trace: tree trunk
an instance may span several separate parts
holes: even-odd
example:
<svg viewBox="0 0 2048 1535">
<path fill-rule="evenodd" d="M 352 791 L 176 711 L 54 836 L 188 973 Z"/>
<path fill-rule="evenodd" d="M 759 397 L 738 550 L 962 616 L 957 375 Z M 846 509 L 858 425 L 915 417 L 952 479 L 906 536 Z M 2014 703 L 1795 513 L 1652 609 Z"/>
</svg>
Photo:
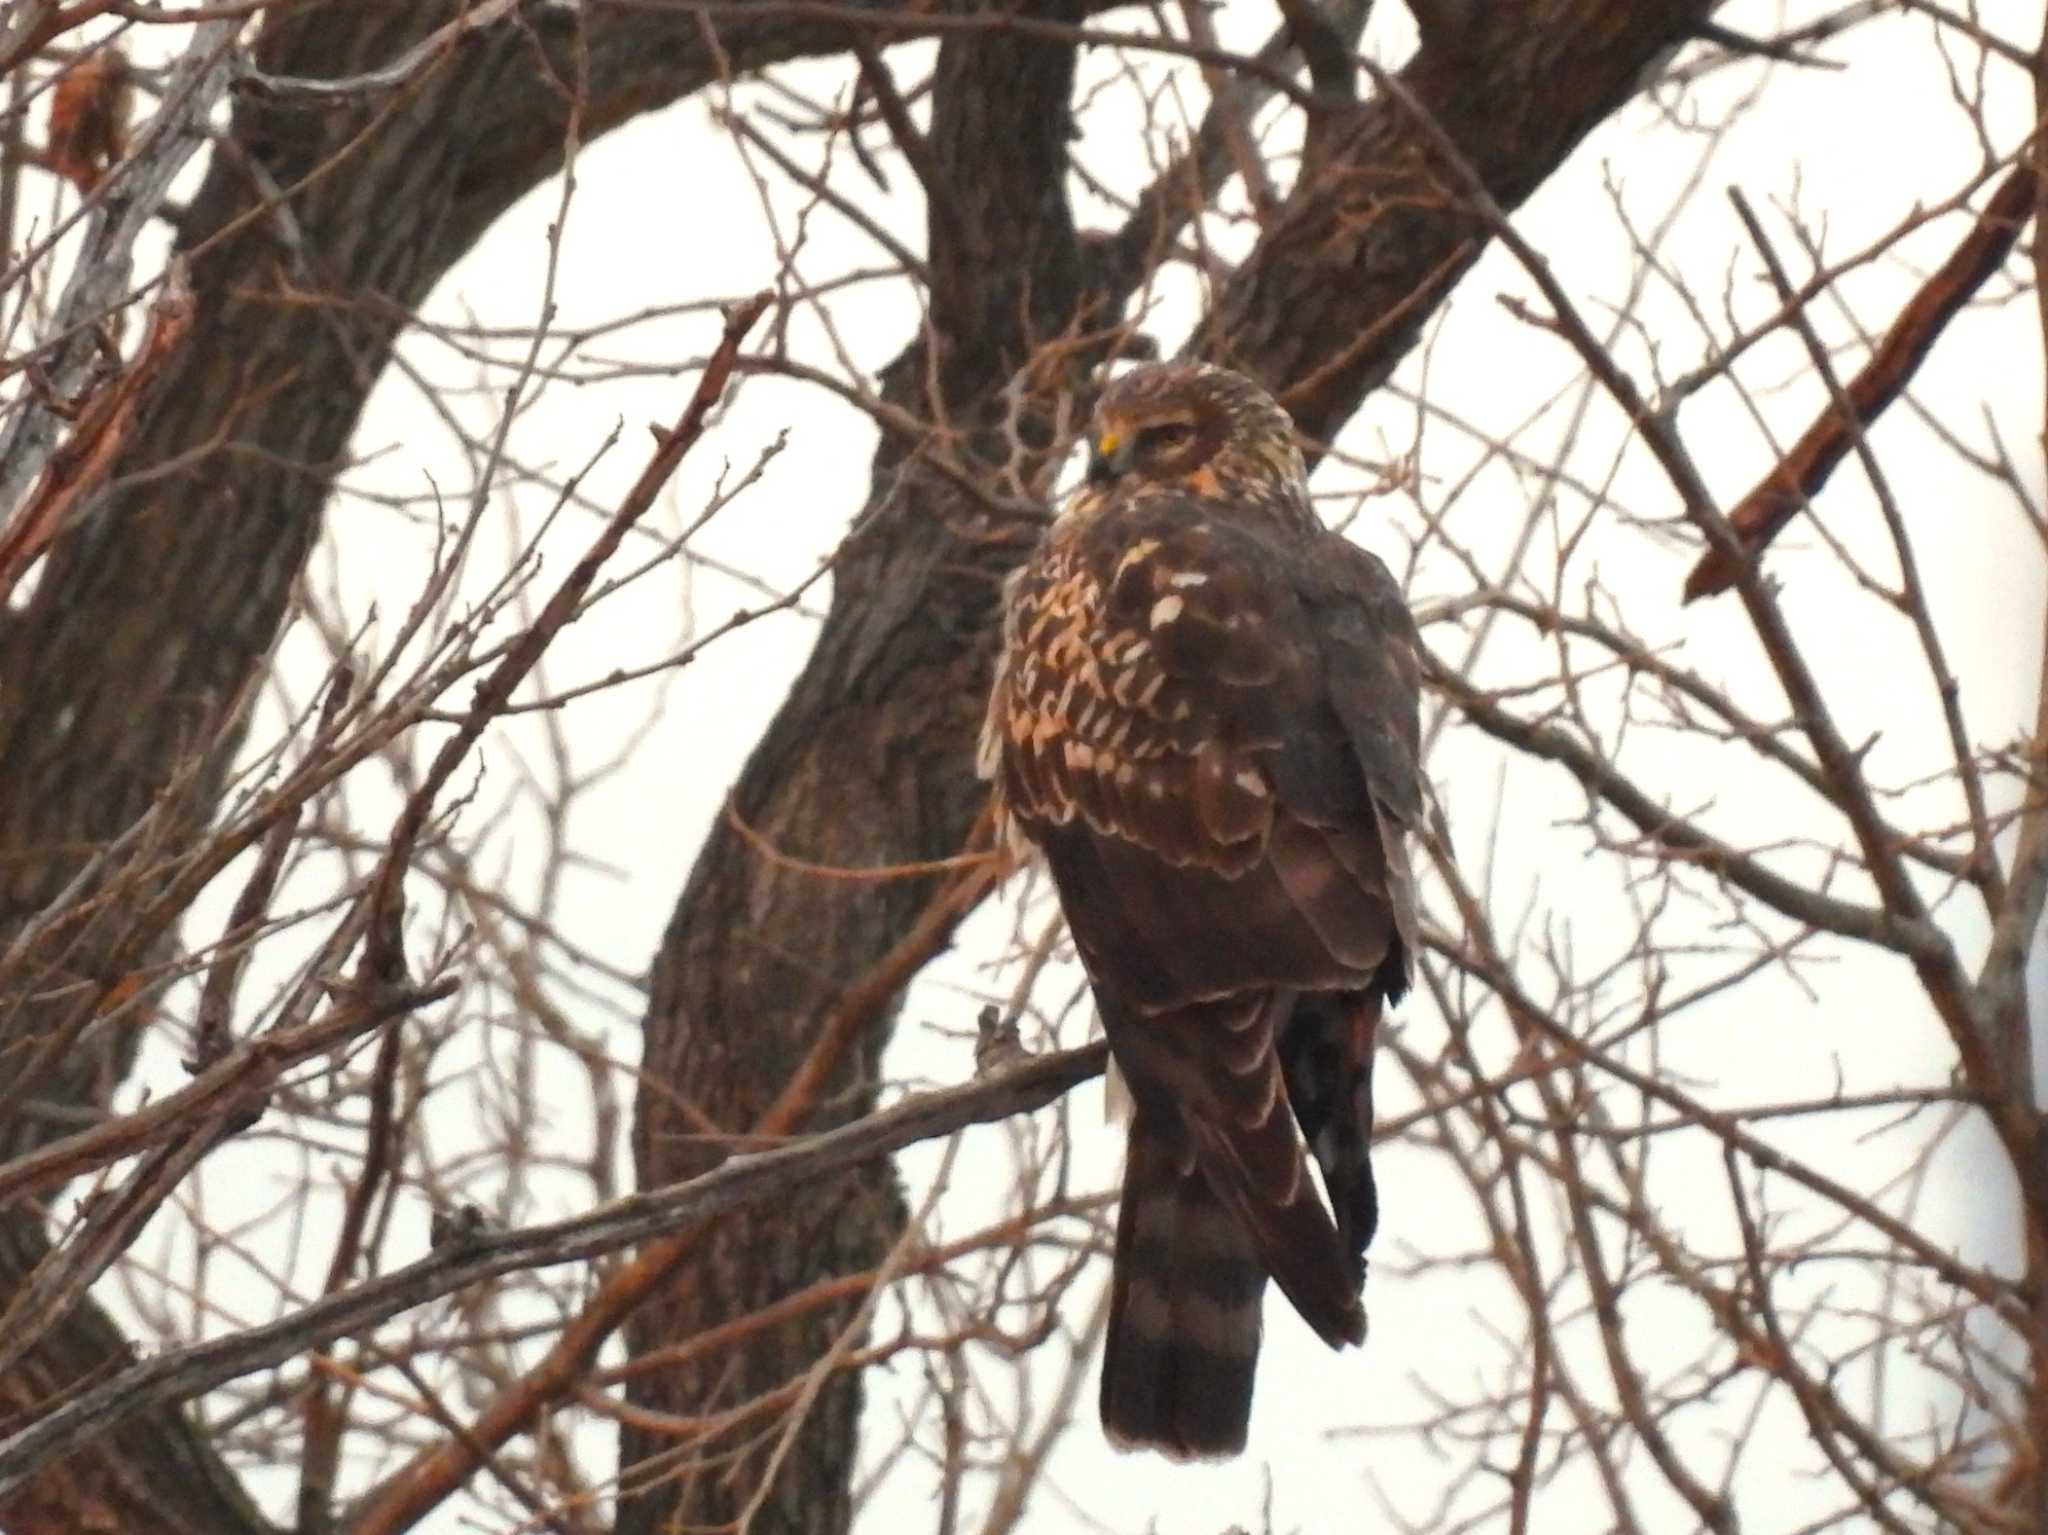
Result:
<svg viewBox="0 0 2048 1535">
<path fill-rule="evenodd" d="M 848 45 L 845 21 L 783 12 L 718 27 L 715 53 L 696 15 L 600 11 L 590 20 L 537 4 L 456 43 L 404 87 L 314 106 L 245 95 L 176 236 L 193 261 L 194 328 L 96 512 L 55 550 L 27 612 L 0 626 L 0 945 L 152 804 L 183 763 L 202 763 L 173 835 L 206 819 L 248 687 L 277 633 L 355 421 L 404 317 L 507 204 L 559 165 L 567 105 L 560 82 L 582 81 L 584 139 L 715 78 Z M 739 809 L 779 847 L 824 862 L 871 865 L 941 857 L 960 847 L 982 799 L 968 767 L 999 580 L 1028 544 L 1029 523 L 995 514 L 922 460 L 930 445 L 890 439 L 880 449 L 860 533 L 844 557 L 817 650 L 736 787 Z M 1042 341 L 1114 320 L 1137 278 L 1109 244 L 1076 239 L 1063 188 L 1072 46 L 995 31 L 946 34 L 929 137 L 934 172 L 930 320 L 884 381 L 890 401 L 955 429 L 939 447 L 965 463 L 1004 462 L 1003 387 Z M 1390 369 L 1482 241 L 1404 107 L 1381 97 L 1320 109 L 1304 181 L 1218 299 L 1205 348 L 1285 390 L 1306 431 L 1328 437 Z M 768 866 L 722 826 L 703 849 L 656 961 L 635 1147 L 644 1181 L 679 1177 L 718 1155 L 686 1134 L 678 1102 L 737 1128 L 780 1086 L 829 1002 L 883 954 L 930 894 L 915 880 L 860 893 Z M 1437 30 L 1403 77 L 1504 205 L 1517 204 L 1712 6 L 1709 0 L 1537 0 L 1472 28 Z M 156 1414 L 54 1469 L 0 1512 L 8 1529 L 262 1530 L 212 1451 L 179 1414 Z M 885 1179 L 764 1220 L 728 1222 L 695 1273 L 632 1328 L 633 1349 L 650 1350 L 834 1268 L 867 1268 L 897 1235 L 901 1207 Z M 274 14 L 263 23 L 257 65 L 275 76 L 346 76 L 393 60 L 455 9 L 362 0 Z M 843 1529 L 859 1392 L 850 1376 L 823 1392 L 758 1529 Z M 680 1415 L 747 1398 L 798 1373 L 844 1319 L 829 1317 L 753 1346 L 731 1378 L 652 1374 L 633 1388 L 637 1404 Z M 128 1068 L 137 1022 L 70 1047 L 0 1151 L 18 1152 L 89 1117 Z M 723 1481 L 692 1455 L 621 1509 L 624 1528 L 712 1522 L 746 1495 L 747 1471 Z M 120 1346 L 105 1315 L 85 1305 L 57 1330 L 0 1402 L 17 1411 Z M 0 1017 L 0 1061 L 20 1061 L 54 1025 L 54 1011 L 10 997 Z M 42 1244 L 39 1213 L 0 1215 L 0 1289 L 15 1283 Z M 851 1067 L 834 1118 L 865 1106 L 883 1030 Z M 72 950 L 30 984 L 101 975 L 104 955 Z M 670 1443 L 634 1430 L 625 1437 L 630 1462 Z M 1011 464 L 1010 496 L 1034 487 L 1036 463 Z M 1030 15 L 1077 20 L 1093 3 L 1031 9 Z M 265 209 L 266 187 L 286 191 L 288 219 Z M 1077 377 L 1038 378 L 1038 405 Z M 1024 441 L 1046 446 L 1043 421 L 1025 420 Z M 289 289 L 346 302 L 305 305 Z"/>
<path fill-rule="evenodd" d="M 1027 550 L 951 481 L 903 464 L 900 447 L 884 443 L 861 532 L 808 665 L 738 781 L 734 803 L 782 851 L 824 864 L 867 868 L 942 858 L 960 849 L 985 796 L 970 767 L 992 657 L 990 620 L 1000 580 Z M 833 1000 L 885 954 L 930 893 L 924 881 L 884 885 L 885 898 L 774 865 L 725 824 L 714 828 L 665 935 L 649 1019 L 634 1144 L 644 1187 L 700 1172 L 717 1154 L 691 1135 L 704 1120 L 741 1131 L 787 1079 Z M 1484 241 L 1402 105 L 1376 99 L 1333 110 L 1319 131 L 1325 156 L 1221 295 L 1206 351 L 1279 387 L 1309 381 L 1289 402 L 1305 430 L 1327 438 L 1389 372 Z M 930 329 L 892 368 L 886 396 L 938 420 L 990 423 L 1033 338 L 1017 327 L 1020 293 L 1037 300 L 1036 340 L 1055 336 L 1065 312 L 1111 324 L 1139 274 L 1087 270 L 1072 254 L 1062 179 L 1070 65 L 1056 46 L 968 36 L 942 46 L 930 143 L 943 177 L 928 226 L 934 284 Z M 1427 49 L 1405 72 L 1406 83 L 1505 204 L 1519 203 L 1710 5 L 1551 4 L 1449 56 Z M 761 1306 L 829 1272 L 874 1268 L 899 1235 L 900 1202 L 873 1191 L 823 1190 L 814 1206 L 729 1219 L 705 1264 L 629 1329 L 633 1351 L 645 1352 Z M 626 1428 L 621 1534 L 722 1526 L 746 1506 L 755 1482 L 729 1440 L 698 1441 L 681 1422 L 673 1434 Z M 634 1405 L 677 1416 L 751 1400 L 802 1374 L 846 1322 L 844 1310 L 751 1343 L 743 1357 L 634 1380 Z M 828 1386 L 755 1531 L 843 1531 L 859 1385 L 846 1376 Z M 877 1038 L 834 1103 L 835 1120 L 870 1105 Z M 922 398 L 928 347 L 943 360 L 944 401 Z M 978 285 L 952 282 L 961 245 L 977 258 Z M 972 150 L 993 142 L 1033 150 L 991 159 Z"/>
<path fill-rule="evenodd" d="M 584 27 L 558 6 L 540 6 L 469 39 L 403 89 L 313 105 L 241 96 L 227 139 L 177 226 L 176 247 L 192 258 L 195 321 L 99 506 L 51 555 L 27 611 L 0 621 L 0 948 L 191 761 L 209 764 L 185 798 L 187 833 L 209 816 L 244 694 L 277 634 L 357 417 L 405 316 L 507 205 L 559 167 L 568 113 L 558 82 L 582 78 L 585 139 L 703 87 L 725 62 L 740 70 L 845 47 L 845 24 L 776 16 L 717 29 L 718 59 L 693 16 L 625 13 Z M 234 1483 L 180 1414 L 160 1414 L 54 1472 L 0 1511 L 8 1529 L 78 1528 L 88 1512 L 111 1527 L 199 1532 L 263 1528 L 243 1500 L 226 1507 L 212 1489 Z M 263 23 L 255 63 L 268 75 L 337 79 L 385 65 L 455 14 L 457 7 L 369 1 L 295 9 Z M 138 1020 L 87 1032 L 0 1133 L 0 1159 L 74 1130 L 100 1108 L 132 1063 Z M 119 1336 L 102 1311 L 83 1306 L 0 1392 L 0 1423 L 91 1366 Z M 44 1247 L 41 1211 L 0 1211 L 0 1293 L 10 1293 Z M 63 1015 L 12 994 L 0 1010 L 0 1062 L 25 1062 Z M 76 948 L 32 963 L 23 992 L 99 973 L 104 956 Z M 288 190 L 289 221 L 263 213 L 264 186 Z M 293 289 L 341 302 L 298 303 Z"/>
<path fill-rule="evenodd" d="M 958 851 L 985 798 L 967 765 L 983 702 L 1000 578 L 1036 532 L 1031 522 L 998 523 L 919 458 L 934 448 L 983 467 L 994 484 L 1002 462 L 1001 391 L 1042 341 L 1063 331 L 1090 294 L 1064 191 L 1073 49 L 1064 43 L 963 35 L 942 43 L 933 94 L 929 329 L 887 370 L 884 398 L 919 417 L 967 428 L 951 442 L 883 443 L 861 527 L 837 566 L 834 603 L 814 654 L 735 788 L 737 810 L 780 850 L 851 867 L 897 862 L 904 847 Z M 722 1152 L 692 1131 L 706 1121 L 739 1132 L 755 1121 L 795 1070 L 831 1005 L 893 944 L 934 893 L 932 879 L 890 881 L 847 900 L 847 886 L 767 861 L 751 844 L 721 827 L 700 854 L 657 959 L 634 1136 L 640 1182 L 649 1187 L 704 1171 Z M 822 1187 L 801 1206 L 746 1211 L 721 1221 L 697 1266 L 628 1328 L 634 1351 L 647 1351 L 757 1309 L 825 1274 L 865 1270 L 883 1257 L 901 1230 L 903 1207 L 887 1175 Z M 753 1498 L 771 1435 L 755 1420 L 709 1442 L 627 1428 L 620 1451 L 628 1472 L 618 1529 L 728 1528 Z M 826 1383 L 752 1530 L 793 1534 L 845 1529 L 861 1396 L 857 1374 Z M 801 1375 L 847 1324 L 851 1303 L 753 1341 L 741 1356 L 638 1378 L 631 1392 L 635 1406 L 680 1416 L 744 1404 Z M 847 1064 L 817 1124 L 839 1123 L 871 1109 L 885 1024 Z M 1027 436 L 1044 447 L 1050 434 L 1036 421 Z"/>
</svg>

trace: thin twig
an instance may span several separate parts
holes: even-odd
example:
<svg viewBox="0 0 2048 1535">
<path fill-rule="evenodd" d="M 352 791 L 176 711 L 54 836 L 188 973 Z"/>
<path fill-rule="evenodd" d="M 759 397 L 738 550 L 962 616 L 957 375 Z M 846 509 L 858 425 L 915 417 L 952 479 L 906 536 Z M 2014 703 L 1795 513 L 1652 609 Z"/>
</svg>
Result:
<svg viewBox="0 0 2048 1535">
<path fill-rule="evenodd" d="M 1906 305 L 1867 362 L 1845 389 L 1848 408 L 1833 398 L 1795 446 L 1727 515 L 1746 557 L 1754 559 L 1799 511 L 1813 500 L 1860 436 L 1901 394 L 1948 324 L 2006 261 L 2032 215 L 2035 181 L 2033 167 L 2023 161 L 2005 177 L 1964 239 Z M 1734 584 L 1733 561 L 1718 549 L 1708 549 L 1687 575 L 1682 594 L 1687 602 L 1729 590 Z M 1797 307 L 1797 295 L 1788 288 L 1780 294 L 1789 312 Z"/>
<path fill-rule="evenodd" d="M 191 1399 L 222 1384 L 380 1323 L 472 1284 L 514 1271 L 587 1260 L 683 1229 L 724 1211 L 774 1197 L 928 1139 L 1037 1109 L 1103 1072 L 1107 1046 L 1100 1043 L 1038 1057 L 960 1087 L 915 1096 L 896 1106 L 784 1147 L 735 1155 L 707 1174 L 668 1188 L 629 1196 L 583 1216 L 493 1235 L 438 1253 L 259 1327 L 164 1353 L 116 1374 L 0 1440 L 0 1499 L 43 1466 L 146 1408 Z M 373 1509 L 355 1525 L 359 1531 L 381 1527 Z"/>
</svg>

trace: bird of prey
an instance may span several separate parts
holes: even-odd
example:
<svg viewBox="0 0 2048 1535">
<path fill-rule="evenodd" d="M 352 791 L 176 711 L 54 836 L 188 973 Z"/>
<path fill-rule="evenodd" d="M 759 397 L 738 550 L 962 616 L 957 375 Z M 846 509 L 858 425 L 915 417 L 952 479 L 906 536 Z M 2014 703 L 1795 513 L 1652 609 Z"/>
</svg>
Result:
<svg viewBox="0 0 2048 1535">
<path fill-rule="evenodd" d="M 1254 382 L 1216 366 L 1174 363 L 1139 367 L 1107 385 L 1094 416 L 1088 479 L 1005 590 L 1002 648 L 980 749 L 1005 827 L 1043 851 L 1132 1106 L 1100 1395 L 1102 1424 L 1113 1442 L 1185 1458 L 1232 1456 L 1245 1444 L 1267 1278 L 1332 1347 L 1364 1341 L 1363 1258 L 1379 1215 L 1369 1158 L 1372 1047 L 1383 1009 L 1400 998 L 1412 978 L 1416 916 L 1405 838 L 1421 819 L 1416 629 L 1386 566 L 1317 521 L 1287 413 Z"/>
</svg>

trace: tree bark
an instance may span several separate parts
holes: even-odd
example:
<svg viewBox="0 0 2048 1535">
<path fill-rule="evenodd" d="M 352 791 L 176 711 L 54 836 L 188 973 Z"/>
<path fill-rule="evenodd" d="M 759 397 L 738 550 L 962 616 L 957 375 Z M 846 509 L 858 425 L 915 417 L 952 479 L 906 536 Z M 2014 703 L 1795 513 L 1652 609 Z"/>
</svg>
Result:
<svg viewBox="0 0 2048 1535">
<path fill-rule="evenodd" d="M 812 658 L 736 785 L 734 806 L 772 845 L 801 857 L 859 866 L 897 861 L 891 848 L 960 848 L 985 796 L 967 768 L 965 749 L 979 723 L 999 580 L 1036 531 L 1029 523 L 1002 526 L 920 459 L 928 445 L 888 439 L 874 464 L 868 507 L 836 570 L 834 603 Z M 994 474 L 1003 461 L 1001 389 L 1044 342 L 1068 328 L 1090 291 L 1064 190 L 1074 49 L 1065 43 L 966 34 L 941 44 L 933 94 L 929 236 L 932 283 L 928 329 L 889 367 L 882 392 L 890 404 L 960 429 L 943 449 Z M 737 1132 L 754 1122 L 801 1062 L 826 1010 L 901 934 L 936 889 L 931 878 L 886 882 L 849 901 L 846 886 L 776 864 L 725 827 L 702 850 L 657 958 L 634 1136 L 642 1187 L 701 1173 L 721 1152 L 692 1130 L 706 1121 Z M 827 1273 L 866 1270 L 889 1250 L 905 1214 L 887 1171 L 820 1187 L 812 1198 L 726 1217 L 707 1241 L 702 1262 L 628 1327 L 633 1350 L 646 1351 L 759 1308 Z M 622 1433 L 621 1535 L 666 1528 L 729 1528 L 754 1497 L 771 1434 L 752 1421 L 706 1443 L 630 1427 Z M 845 1373 L 826 1383 L 751 1530 L 795 1534 L 846 1529 L 861 1394 L 859 1376 Z M 742 1355 L 636 1379 L 633 1404 L 679 1417 L 737 1406 L 802 1374 L 848 1323 L 851 1303 L 755 1340 Z M 818 1124 L 838 1123 L 871 1109 L 886 1020 L 842 1071 Z M 1050 443 L 1041 420 L 1026 425 L 1036 447 Z"/>
<path fill-rule="evenodd" d="M 167 370 L 102 502 L 51 554 L 27 611 L 0 622 L 0 949 L 104 847 L 138 819 L 183 765 L 203 765 L 156 850 L 199 827 L 210 814 L 245 692 L 278 632 L 358 414 L 407 315 L 505 207 L 560 166 L 569 105 L 562 82 L 580 82 L 584 139 L 701 88 L 727 66 L 742 70 L 845 47 L 845 23 L 772 13 L 708 30 L 687 13 L 602 13 L 584 27 L 560 7 L 538 4 L 466 39 L 403 88 L 311 105 L 247 92 L 176 230 L 175 247 L 191 259 L 195 311 L 189 343 Z M 0 1511 L 8 1529 L 102 1528 L 202 1532 L 266 1529 L 243 1499 L 227 1506 L 212 1490 L 234 1482 L 182 1414 L 164 1413 L 63 1466 Z M 388 64 L 458 11 L 408 0 L 368 0 L 275 13 L 262 25 L 255 63 L 267 75 L 334 80 Z M 132 1063 L 138 1022 L 87 1032 L 0 1133 L 0 1159 L 77 1128 L 103 1105 Z M 97 1307 L 81 1307 L 19 1375 L 0 1384 L 0 1423 L 95 1365 L 119 1334 Z M 25 997 L 66 979 L 98 977 L 104 955 L 73 946 L 0 1000 L 0 1081 L 7 1081 L 56 1025 L 56 1012 Z M 41 1210 L 0 1211 L 0 1293 L 10 1293 L 45 1246 Z M 287 219 L 263 209 L 270 188 L 286 191 Z M 308 290 L 336 302 L 301 303 Z"/>
<path fill-rule="evenodd" d="M 859 537 L 808 665 L 740 777 L 733 799 L 748 822 L 782 851 L 825 864 L 872 867 L 942 858 L 961 848 L 985 797 L 970 764 L 987 683 L 993 606 L 1001 578 L 1026 551 L 951 481 L 920 470 L 885 442 Z M 717 1153 L 691 1134 L 703 1121 L 742 1130 L 787 1078 L 832 999 L 880 958 L 930 893 L 923 881 L 887 885 L 883 899 L 775 865 L 724 824 L 713 829 L 664 938 L 647 1030 L 634 1145 L 644 1187 L 699 1172 Z M 1300 184 L 1217 303 L 1204 350 L 1285 390 L 1305 432 L 1327 438 L 1391 370 L 1483 242 L 1403 105 L 1380 98 L 1327 109 Z M 1119 314 L 1137 274 L 1088 271 L 1074 259 L 1061 179 L 1070 65 L 1059 48 L 970 35 L 942 46 L 931 141 L 942 175 L 928 229 L 934 276 L 930 328 L 892 367 L 886 395 L 939 421 L 989 423 L 1033 338 L 1017 324 L 1023 293 L 1038 302 L 1037 338 L 1059 332 L 1063 310 L 1104 326 Z M 1518 204 L 1712 6 L 1550 2 L 1449 55 L 1426 47 L 1402 78 L 1507 206 Z M 629 1329 L 634 1352 L 647 1351 L 763 1305 L 827 1272 L 874 1268 L 900 1234 L 900 1202 L 873 1188 L 727 1219 L 705 1264 Z M 747 1504 L 759 1455 L 731 1463 L 732 1441 L 696 1442 L 680 1431 L 623 1430 L 621 1534 L 726 1525 Z M 859 1382 L 843 1376 L 826 1387 L 754 1530 L 843 1531 Z M 677 1416 L 747 1401 L 803 1373 L 847 1321 L 843 1312 L 754 1341 L 742 1357 L 633 1382 L 634 1405 Z M 875 1039 L 835 1102 L 834 1116 L 862 1112 L 872 1102 Z M 932 355 L 941 360 L 942 401 L 921 396 Z M 1030 145 L 1014 161 L 971 151 L 985 144 Z M 978 282 L 961 281 L 960 248 L 976 257 Z"/>
<path fill-rule="evenodd" d="M 54 551 L 26 614 L 0 627 L 0 943 L 150 806 L 183 763 L 202 763 L 172 836 L 204 822 L 248 687 L 277 633 L 355 421 L 406 315 L 509 202 L 559 166 L 572 82 L 586 139 L 717 77 L 847 45 L 844 20 L 775 10 L 707 30 L 694 13 L 585 12 L 535 5 L 462 41 L 401 89 L 318 106 L 246 95 L 176 235 L 193 262 L 194 326 L 97 511 Z M 818 861 L 873 865 L 944 856 L 960 847 L 981 803 L 968 763 L 998 582 L 1028 542 L 1028 525 L 996 516 L 925 462 L 919 445 L 887 439 L 813 658 L 740 779 L 735 804 L 776 845 Z M 889 399 L 954 428 L 946 447 L 964 461 L 1004 462 L 1004 385 L 1035 348 L 1071 324 L 1112 320 L 1136 278 L 1074 232 L 1063 192 L 1071 46 L 1009 33 L 948 33 L 930 130 L 935 202 L 930 323 L 884 379 Z M 1481 245 L 1402 106 L 1377 98 L 1320 108 L 1310 159 L 1275 223 L 1219 296 L 1205 349 L 1286 390 L 1306 431 L 1328 437 L 1392 367 Z M 721 826 L 702 852 L 658 955 L 636 1146 L 643 1180 L 673 1178 L 718 1155 L 686 1135 L 677 1100 L 735 1127 L 779 1086 L 828 1002 L 884 952 L 930 893 L 914 880 L 859 895 L 770 866 Z M 1403 76 L 1506 206 L 1516 205 L 1712 6 L 1711 0 L 1535 0 L 1492 27 L 1435 34 Z M 61 1466 L 0 1512 L 8 1528 L 263 1529 L 225 1470 L 180 1414 L 156 1414 Z M 770 1298 L 827 1267 L 867 1268 L 897 1235 L 901 1208 L 885 1179 L 805 1210 L 726 1227 L 702 1269 L 632 1330 L 639 1351 Z M 258 67 L 278 76 L 341 77 L 390 61 L 454 10 L 366 0 L 274 14 L 262 25 Z M 858 1390 L 850 1379 L 824 1392 L 759 1528 L 843 1529 Z M 71 1127 L 103 1103 L 134 1054 L 134 1024 L 87 1034 L 7 1135 L 11 1153 Z M 52 1337 L 0 1404 L 17 1412 L 118 1345 L 111 1323 L 87 1305 Z M 712 1519 L 740 1491 L 696 1463 L 621 1509 L 624 1528 Z M 814 1358 L 832 1319 L 761 1344 L 719 1388 L 728 1401 L 779 1383 Z M 15 1282 L 42 1243 L 39 1214 L 14 1209 L 0 1247 L 0 1288 Z M 635 1386 L 636 1403 L 679 1413 L 711 1405 L 710 1383 L 659 1375 Z M 0 1014 L 0 1061 L 19 1060 L 53 1021 L 14 995 Z M 841 1117 L 869 1101 L 879 1030 L 833 1109 Z M 89 949 L 31 984 L 97 972 Z M 1077 20 L 1091 0 L 1030 14 Z M 265 208 L 266 188 L 285 190 L 288 218 Z M 1026 443 L 1046 446 L 1044 422 L 1026 420 Z M 629 1432 L 629 1460 L 658 1443 Z M 295 302 L 307 288 L 342 303 Z M 1047 395 L 1077 379 L 1038 379 Z"/>
</svg>

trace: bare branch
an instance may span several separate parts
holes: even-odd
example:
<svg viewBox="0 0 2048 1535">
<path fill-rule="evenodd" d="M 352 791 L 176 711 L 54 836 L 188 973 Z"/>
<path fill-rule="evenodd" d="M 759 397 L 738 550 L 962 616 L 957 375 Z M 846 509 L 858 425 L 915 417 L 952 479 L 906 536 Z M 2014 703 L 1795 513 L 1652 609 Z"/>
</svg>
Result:
<svg viewBox="0 0 2048 1535">
<path fill-rule="evenodd" d="M 0 1498 L 8 1494 L 44 1464 L 147 1407 L 181 1401 L 492 1277 L 518 1270 L 589 1259 L 686 1228 L 723 1211 L 762 1201 L 918 1142 L 1039 1108 L 1103 1071 L 1107 1047 L 1097 1044 L 1028 1061 L 954 1089 L 923 1094 L 851 1124 L 774 1149 L 735 1155 L 706 1175 L 666 1189 L 633 1195 L 584 1216 L 476 1239 L 359 1285 L 263 1327 L 167 1353 L 125 1370 L 0 1440 Z"/>
<path fill-rule="evenodd" d="M 2032 166 L 2022 159 L 1999 185 L 1967 235 L 1900 313 L 1876 350 L 1844 391 L 1845 401 L 1833 399 L 1793 448 L 1727 516 L 1746 557 L 1754 559 L 1793 517 L 1817 496 L 1835 468 L 1884 410 L 1897 399 L 1950 321 L 2006 262 L 2033 213 L 2035 180 Z M 1718 549 L 1709 549 L 1686 577 L 1682 599 L 1688 602 L 1728 590 L 1735 583 L 1731 564 Z M 1783 295 L 1789 308 L 1795 301 L 1788 285 Z"/>
</svg>

